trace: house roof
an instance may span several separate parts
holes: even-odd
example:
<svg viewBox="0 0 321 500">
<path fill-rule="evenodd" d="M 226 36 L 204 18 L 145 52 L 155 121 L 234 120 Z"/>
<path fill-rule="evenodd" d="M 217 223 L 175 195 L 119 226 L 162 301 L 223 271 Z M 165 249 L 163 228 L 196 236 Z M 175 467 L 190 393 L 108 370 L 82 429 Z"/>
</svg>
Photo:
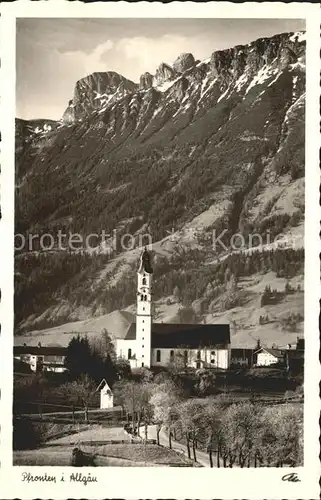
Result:
<svg viewBox="0 0 321 500">
<path fill-rule="evenodd" d="M 110 391 L 110 388 L 106 380 L 107 379 L 102 379 L 98 386 L 96 390 L 96 392 L 103 389 L 106 385 L 107 387 Z"/>
<path fill-rule="evenodd" d="M 221 344 L 226 344 L 230 343 L 230 333 L 229 324 L 212 324 L 208 325 L 198 324 L 186 324 L 164 323 L 153 323 L 151 329 L 151 348 L 175 348 L 182 347 L 198 349 L 200 347 L 210 347 Z M 129 327 L 124 340 L 136 340 L 136 323 L 132 323 Z"/>
<path fill-rule="evenodd" d="M 66 347 L 56 346 L 39 346 L 41 347 L 35 346 L 14 346 L 14 355 L 41 355 L 62 356 L 66 356 L 67 352 L 67 348 Z"/>
<path fill-rule="evenodd" d="M 283 351 L 279 350 L 280 349 L 266 348 L 264 347 L 255 352 L 257 353 L 261 353 L 260 352 L 264 351 L 268 353 L 277 358 L 282 358 L 283 360 L 284 355 Z"/>
</svg>

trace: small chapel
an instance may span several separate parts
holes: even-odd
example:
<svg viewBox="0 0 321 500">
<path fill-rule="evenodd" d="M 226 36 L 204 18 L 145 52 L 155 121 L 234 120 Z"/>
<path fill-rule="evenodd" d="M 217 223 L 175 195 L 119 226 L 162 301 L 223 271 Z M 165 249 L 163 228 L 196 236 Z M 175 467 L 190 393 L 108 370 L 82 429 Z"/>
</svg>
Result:
<svg viewBox="0 0 321 500">
<path fill-rule="evenodd" d="M 152 316 L 152 281 L 153 271 L 150 252 L 145 248 L 141 255 L 137 272 L 137 292 L 136 321 L 130 324 L 123 339 L 118 339 L 116 346 L 117 355 L 128 360 L 131 368 L 148 367 L 168 367 L 174 364 L 180 365 L 185 367 L 227 369 L 230 364 L 231 354 L 230 333 L 229 324 L 192 324 L 170 323 L 154 323 Z"/>
</svg>

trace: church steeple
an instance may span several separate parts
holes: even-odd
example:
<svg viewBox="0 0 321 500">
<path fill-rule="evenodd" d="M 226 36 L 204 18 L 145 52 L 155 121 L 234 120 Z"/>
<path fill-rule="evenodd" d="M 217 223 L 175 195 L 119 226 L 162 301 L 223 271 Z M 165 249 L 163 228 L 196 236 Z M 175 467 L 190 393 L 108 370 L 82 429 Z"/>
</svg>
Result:
<svg viewBox="0 0 321 500">
<path fill-rule="evenodd" d="M 137 274 L 137 300 L 136 323 L 136 349 L 138 366 L 146 367 L 150 367 L 151 361 L 151 336 L 152 314 L 152 292 L 151 290 L 152 274 L 151 258 L 149 253 L 146 248 L 145 248 L 141 256 Z"/>
<path fill-rule="evenodd" d="M 140 262 L 138 270 L 138 273 L 143 273 L 145 272 L 152 275 L 153 271 L 151 264 L 151 258 L 149 252 L 148 253 L 146 246 L 140 258 Z"/>
</svg>

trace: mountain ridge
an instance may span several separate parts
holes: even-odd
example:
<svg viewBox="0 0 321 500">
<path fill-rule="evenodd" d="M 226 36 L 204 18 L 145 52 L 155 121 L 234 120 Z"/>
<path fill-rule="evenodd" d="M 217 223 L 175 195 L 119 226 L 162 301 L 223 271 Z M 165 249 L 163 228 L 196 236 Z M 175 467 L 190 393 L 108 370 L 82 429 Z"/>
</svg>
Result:
<svg viewBox="0 0 321 500">
<path fill-rule="evenodd" d="M 247 45 L 214 52 L 208 60 L 198 62 L 182 55 L 173 62 L 177 70 L 169 71 L 163 65 L 156 81 L 153 75 L 145 73 L 138 85 L 113 72 L 107 77 L 86 77 L 78 87 L 77 108 L 67 107 L 65 119 L 49 129 L 44 119 L 40 128 L 17 120 L 16 135 L 16 229 L 23 234 L 49 232 L 55 236 L 59 228 L 84 235 L 104 229 L 109 234 L 115 229 L 119 237 L 127 233 L 133 234 L 136 246 L 144 231 L 151 234 L 158 259 L 160 286 L 157 292 L 157 301 L 164 301 L 164 315 L 172 306 L 167 304 L 180 277 L 174 273 L 177 252 L 186 252 L 185 259 L 180 261 L 181 274 L 188 274 L 188 268 L 196 269 L 189 286 L 197 286 L 198 297 L 178 299 L 179 307 L 199 308 L 195 301 L 205 301 L 207 283 L 214 283 L 218 264 L 208 266 L 205 285 L 197 285 L 197 269 L 213 261 L 212 231 L 228 230 L 223 239 L 227 243 L 235 231 L 243 234 L 248 247 L 249 234 L 269 232 L 272 238 L 281 233 L 289 259 L 297 259 L 290 251 L 293 237 L 302 245 L 304 210 L 304 123 L 305 90 L 304 35 L 300 32 L 260 39 Z M 109 262 L 105 247 L 99 245 L 100 256 L 68 257 L 55 249 L 44 258 L 34 254 L 16 256 L 16 321 L 18 332 L 102 314 L 131 306 L 133 298 L 131 291 L 124 293 L 124 286 L 135 287 L 136 250 L 125 252 Z M 219 315 L 225 313 L 213 298 L 199 317 L 210 321 L 212 310 Z M 38 304 L 27 293 L 43 290 L 43 277 L 50 292 L 44 293 Z M 223 277 L 214 287 L 222 287 L 222 296 L 228 293 Z M 303 312 L 302 297 L 298 291 L 298 311 Z M 290 265 L 281 270 L 291 281 Z M 239 288 L 235 293 L 242 302 L 244 294 Z M 293 268 L 297 274 L 303 271 L 298 263 Z M 230 253 L 219 249 L 219 259 Z M 31 271 L 41 263 L 44 269 Z M 269 257 L 264 265 L 270 270 Z M 64 280 L 58 277 L 63 268 Z"/>
</svg>

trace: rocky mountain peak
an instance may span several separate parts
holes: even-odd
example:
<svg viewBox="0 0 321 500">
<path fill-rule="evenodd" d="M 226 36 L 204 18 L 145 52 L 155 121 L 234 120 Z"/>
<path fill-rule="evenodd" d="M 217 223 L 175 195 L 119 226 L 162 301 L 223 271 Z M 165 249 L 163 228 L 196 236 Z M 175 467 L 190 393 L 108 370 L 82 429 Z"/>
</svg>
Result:
<svg viewBox="0 0 321 500">
<path fill-rule="evenodd" d="M 194 56 L 190 53 L 183 53 L 174 61 L 173 65 L 173 69 L 177 72 L 182 73 L 187 70 L 191 68 L 195 65 L 195 61 Z"/>
<path fill-rule="evenodd" d="M 154 83 L 157 85 L 161 84 L 165 81 L 175 76 L 175 70 L 169 65 L 163 62 L 162 62 L 157 69 L 155 75 L 154 79 Z"/>
<path fill-rule="evenodd" d="M 151 73 L 147 72 L 146 72 L 140 76 L 140 81 L 139 85 L 140 89 L 147 89 L 153 86 L 153 76 Z"/>
<path fill-rule="evenodd" d="M 102 228 L 111 234 L 114 229 L 138 236 L 149 232 L 153 237 L 153 247 L 159 254 L 160 284 L 171 282 L 171 288 L 157 287 L 158 298 L 163 305 L 170 296 L 170 307 L 176 284 L 181 291 L 181 276 L 187 275 L 188 300 L 196 312 L 211 322 L 214 314 L 226 316 L 241 301 L 250 299 L 248 331 L 268 340 L 276 327 L 273 318 L 272 331 L 259 322 L 259 315 L 251 317 L 261 297 L 253 295 L 252 284 L 245 296 L 243 288 L 231 303 L 230 290 L 225 289 L 224 268 L 218 261 L 213 262 L 213 228 L 219 235 L 224 227 L 227 231 L 225 244 L 235 232 L 264 234 L 268 228 L 270 237 L 283 233 L 282 249 L 303 243 L 305 147 L 305 50 L 303 33 L 289 33 L 261 39 L 248 44 L 214 52 L 210 58 L 194 63 L 188 55 L 182 55 L 170 66 L 162 62 L 155 75 L 144 73 L 138 85 L 114 72 L 94 73 L 77 82 L 74 95 L 64 115 L 64 121 L 73 123 L 72 127 L 43 120 L 30 122 L 18 121 L 16 128 L 16 210 L 17 232 L 50 231 L 54 234 L 60 228 L 86 236 L 90 232 L 99 234 Z M 95 264 L 101 273 L 96 272 L 89 261 L 72 261 L 74 255 L 53 254 L 51 280 L 47 279 L 36 309 L 27 285 L 30 280 L 30 267 L 24 258 L 17 261 L 17 301 L 22 305 L 17 322 L 20 328 L 48 327 L 53 322 L 80 319 L 84 313 L 83 304 L 88 304 L 88 314 L 107 314 L 117 307 L 126 308 L 136 301 L 132 280 L 136 270 L 134 250 L 115 257 L 109 268 L 110 255 L 107 242 Z M 266 281 L 266 268 L 272 276 L 282 260 L 274 262 L 272 271 L 270 258 L 252 261 L 251 253 L 240 255 L 241 272 L 253 274 L 253 280 L 257 279 L 257 263 L 261 260 Z M 184 248 L 183 271 L 176 279 L 171 258 Z M 291 257 L 282 271 L 286 279 L 301 271 L 299 254 L 296 269 Z M 72 272 L 66 283 L 58 258 L 65 259 Z M 66 307 L 56 306 L 48 298 L 48 285 L 52 294 L 62 300 Z M 111 287 L 106 276 L 113 275 L 116 262 L 122 263 Z M 44 281 L 41 275 L 36 275 L 35 289 L 39 290 Z M 284 314 L 282 310 L 278 328 L 283 336 Z M 88 301 L 88 286 L 82 287 L 86 279 L 93 292 Z M 200 265 L 208 269 L 207 286 Z M 176 228 L 173 238 L 168 238 L 174 223 Z M 244 314 L 238 320 L 243 332 Z M 222 261 L 229 257 L 223 250 Z M 189 295 L 194 289 L 199 295 Z"/>
<path fill-rule="evenodd" d="M 77 81 L 75 86 L 73 99 L 70 102 L 63 116 L 63 122 L 71 122 L 84 118 L 94 111 L 101 108 L 109 102 L 117 100 L 122 97 L 137 90 L 138 87 L 135 83 L 114 71 L 108 71 L 106 72 L 95 72 Z"/>
<path fill-rule="evenodd" d="M 225 50 L 215 51 L 211 56 L 209 64 L 214 77 L 230 81 L 235 80 L 241 76 L 245 70 L 249 74 L 254 74 L 258 71 L 265 65 L 273 64 L 281 70 L 285 68 L 288 64 L 294 63 L 304 50 L 304 33 L 282 33 L 269 38 L 261 38 L 247 45 L 239 46 Z"/>
</svg>

